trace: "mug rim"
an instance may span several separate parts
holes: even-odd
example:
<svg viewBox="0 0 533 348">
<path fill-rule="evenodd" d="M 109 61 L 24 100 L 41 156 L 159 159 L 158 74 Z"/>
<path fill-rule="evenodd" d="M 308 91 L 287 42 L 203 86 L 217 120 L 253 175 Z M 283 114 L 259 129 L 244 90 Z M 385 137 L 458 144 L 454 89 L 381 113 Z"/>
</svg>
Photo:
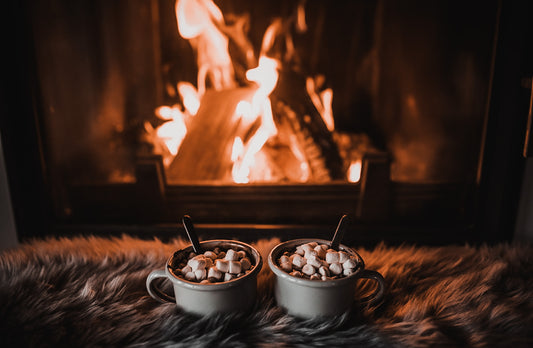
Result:
<svg viewBox="0 0 533 348">
<path fill-rule="evenodd" d="M 274 258 L 278 258 L 281 253 L 289 249 L 289 245 L 292 247 L 310 242 L 316 242 L 320 244 L 324 244 L 331 245 L 331 241 L 317 238 L 302 238 L 300 239 L 288 240 L 277 245 L 272 249 L 268 256 L 268 264 L 273 273 L 277 276 L 293 283 L 311 287 L 334 287 L 339 286 L 357 279 L 360 273 L 365 267 L 362 257 L 353 249 L 343 244 L 339 244 L 339 249 L 357 257 L 357 261 L 359 266 L 356 271 L 348 276 L 345 276 L 341 278 L 328 280 L 314 280 L 295 277 L 283 270 L 274 262 Z"/>
<path fill-rule="evenodd" d="M 213 283 L 200 283 L 189 281 L 183 278 L 178 277 L 173 271 L 171 266 L 173 258 L 175 257 L 177 253 L 194 251 L 193 250 L 192 244 L 176 251 L 168 258 L 165 270 L 170 279 L 178 285 L 193 290 L 208 291 L 225 289 L 237 286 L 243 281 L 251 277 L 254 277 L 258 274 L 262 267 L 263 262 L 261 254 L 251 245 L 240 241 L 223 239 L 216 239 L 212 240 L 201 241 L 199 246 L 206 245 L 214 245 L 213 247 L 223 243 L 227 245 L 237 245 L 240 247 L 248 248 L 251 252 L 252 256 L 255 260 L 251 271 L 240 277 L 228 281 Z"/>
</svg>

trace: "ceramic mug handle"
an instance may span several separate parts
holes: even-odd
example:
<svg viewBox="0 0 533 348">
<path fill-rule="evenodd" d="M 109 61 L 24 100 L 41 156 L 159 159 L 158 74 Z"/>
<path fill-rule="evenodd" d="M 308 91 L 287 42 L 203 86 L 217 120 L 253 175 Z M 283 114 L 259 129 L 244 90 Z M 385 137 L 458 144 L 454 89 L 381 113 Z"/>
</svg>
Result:
<svg viewBox="0 0 533 348">
<path fill-rule="evenodd" d="M 359 276 L 360 279 L 363 278 L 374 280 L 377 282 L 377 287 L 375 291 L 371 294 L 359 300 L 359 302 L 363 304 L 367 304 L 370 306 L 380 303 L 383 298 L 385 290 L 385 281 L 383 277 L 379 272 L 371 270 L 362 270 Z"/>
<path fill-rule="evenodd" d="M 154 279 L 163 278 L 167 279 L 167 274 L 166 276 L 165 270 L 153 270 L 148 276 L 146 282 L 146 286 L 147 290 L 151 297 L 158 301 L 162 303 L 172 302 L 175 303 L 176 301 L 175 297 L 167 294 L 160 289 L 155 283 L 152 283 Z"/>
</svg>

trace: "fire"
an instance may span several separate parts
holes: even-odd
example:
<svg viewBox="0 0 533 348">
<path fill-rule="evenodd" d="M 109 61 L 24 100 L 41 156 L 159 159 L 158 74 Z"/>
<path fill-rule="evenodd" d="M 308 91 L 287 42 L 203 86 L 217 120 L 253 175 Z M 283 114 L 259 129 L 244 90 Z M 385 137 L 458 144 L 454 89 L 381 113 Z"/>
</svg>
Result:
<svg viewBox="0 0 533 348">
<path fill-rule="evenodd" d="M 210 120 L 201 115 L 210 112 L 208 101 L 202 110 L 202 100 L 208 88 L 219 92 L 239 90 L 239 85 L 246 85 L 249 99 L 241 100 L 242 93 L 232 101 L 233 114 L 229 114 L 226 124 L 230 124 L 236 131 L 225 132 L 230 135 L 219 149 L 226 149 L 223 155 L 230 158 L 220 160 L 231 166 L 231 178 L 236 183 L 247 183 L 251 181 L 268 179 L 272 175 L 268 166 L 272 161 L 271 149 L 282 144 L 292 158 L 287 170 L 292 171 L 291 180 L 306 182 L 312 179 L 314 174 L 306 154 L 295 135 L 287 135 L 286 127 L 278 130 L 274 118 L 270 96 L 277 86 L 282 62 L 295 54 L 294 44 L 287 31 L 287 24 L 293 25 L 297 32 L 303 32 L 307 30 L 304 5 L 306 1 L 300 1 L 293 17 L 286 22 L 280 18 L 274 19 L 265 32 L 257 62 L 253 50 L 246 40 L 244 33 L 236 31 L 236 26 L 227 26 L 223 13 L 212 0 L 176 0 L 175 7 L 178 33 L 184 38 L 188 40 L 196 54 L 198 71 L 196 86 L 188 82 L 177 82 L 177 89 L 181 103 L 173 106 L 162 106 L 156 109 L 155 114 L 166 122 L 154 130 L 149 123 L 144 126 L 154 141 L 156 149 L 164 153 L 164 163 L 167 167 L 178 154 L 182 143 L 188 132 L 187 127 L 194 126 L 197 119 Z M 306 91 L 328 130 L 334 133 L 335 127 L 332 108 L 333 92 L 330 88 L 322 88 L 325 80 L 323 76 L 306 79 Z M 247 58 L 247 67 L 258 65 L 246 71 L 245 76 L 250 84 L 243 83 L 244 77 L 236 78 L 232 60 L 229 51 L 229 39 L 239 43 Z M 352 162 L 346 175 L 349 181 L 354 182 L 360 181 L 361 160 Z M 280 37 L 285 39 L 285 54 L 280 55 L 275 52 L 276 42 Z M 276 135 L 275 141 L 264 152 L 265 144 Z M 181 153 L 186 153 L 190 142 L 188 137 Z"/>
<path fill-rule="evenodd" d="M 259 59 L 259 66 L 246 72 L 247 79 L 256 83 L 259 86 L 253 97 L 250 110 L 254 118 L 261 117 L 262 121 L 261 125 L 245 147 L 242 156 L 234 156 L 232 152 L 232 160 L 234 163 L 232 171 L 232 176 L 235 183 L 249 183 L 250 166 L 251 168 L 255 161 L 255 155 L 258 153 L 269 138 L 277 133 L 277 129 L 274 122 L 269 96 L 276 86 L 279 75 L 278 70 L 278 64 L 276 60 L 264 56 Z M 243 106 L 242 101 L 237 106 L 241 105 L 242 110 Z M 233 161 L 233 156 L 237 159 Z"/>
<path fill-rule="evenodd" d="M 224 18 L 222 12 L 212 0 L 178 0 L 175 7 L 178 29 L 181 36 L 189 41 L 195 50 L 197 55 L 197 63 L 199 71 L 197 80 L 198 86 L 198 92 L 201 97 L 204 93 L 206 88 L 206 80 L 209 80 L 215 90 L 220 90 L 226 88 L 230 88 L 235 86 L 233 68 L 231 58 L 229 54 L 228 45 L 229 41 L 227 37 L 219 28 L 224 27 Z"/>
<path fill-rule="evenodd" d="M 359 159 L 360 160 L 353 161 L 350 166 L 348 170 L 348 181 L 351 182 L 355 183 L 360 181 L 362 165 L 362 161 Z"/>
<path fill-rule="evenodd" d="M 189 114 L 193 116 L 197 113 L 200 106 L 200 97 L 195 87 L 191 84 L 187 82 L 179 82 L 177 85 L 179 93 L 183 101 L 184 108 L 189 112 Z"/>
</svg>

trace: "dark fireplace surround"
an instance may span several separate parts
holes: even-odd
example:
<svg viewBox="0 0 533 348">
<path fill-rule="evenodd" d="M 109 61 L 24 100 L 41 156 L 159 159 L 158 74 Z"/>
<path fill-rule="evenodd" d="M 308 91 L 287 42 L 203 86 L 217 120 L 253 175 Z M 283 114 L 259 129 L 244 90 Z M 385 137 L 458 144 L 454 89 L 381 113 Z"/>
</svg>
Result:
<svg viewBox="0 0 533 348">
<path fill-rule="evenodd" d="M 455 242 L 488 242 L 509 241 L 512 237 L 519 197 L 525 155 L 532 146 L 526 139 L 530 98 L 533 72 L 531 5 L 505 2 L 491 2 L 495 10 L 493 47 L 491 51 L 489 79 L 479 140 L 479 156 L 474 161 L 475 175 L 461 180 L 419 183 L 391 181 L 391 155 L 385 151 L 369 154 L 363 158 L 362 178 L 359 183 L 334 182 L 323 184 L 251 184 L 247 185 L 169 184 L 159 155 L 135 156 L 135 182 L 115 184 L 69 185 L 67 190 L 57 192 L 59 178 L 53 177 L 43 124 L 46 112 L 38 72 L 38 61 L 29 13 L 33 1 L 8 3 L 3 22 L 8 26 L 3 31 L 9 54 L 5 54 L 4 74 L 1 97 L 1 133 L 12 201 L 19 239 L 82 233 L 109 235 L 128 233 L 146 237 L 157 236 L 163 238 L 175 237 L 179 232 L 180 217 L 186 213 L 192 216 L 203 238 L 237 238 L 251 240 L 266 236 L 277 236 L 283 239 L 299 236 L 329 237 L 341 214 L 348 213 L 351 218 L 350 230 L 346 235 L 347 242 L 374 243 L 383 240 L 393 243 L 410 242 L 436 244 Z M 483 9 L 484 1 L 469 5 L 467 13 L 475 13 L 474 8 Z M 387 1 L 375 1 L 380 6 Z M 422 2 L 412 1 L 413 7 Z"/>
</svg>

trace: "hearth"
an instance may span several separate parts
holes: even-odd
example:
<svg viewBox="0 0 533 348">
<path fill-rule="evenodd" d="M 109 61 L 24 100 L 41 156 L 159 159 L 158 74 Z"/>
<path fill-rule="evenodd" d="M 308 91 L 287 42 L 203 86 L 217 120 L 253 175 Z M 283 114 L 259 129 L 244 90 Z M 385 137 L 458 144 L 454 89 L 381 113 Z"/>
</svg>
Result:
<svg viewBox="0 0 533 348">
<path fill-rule="evenodd" d="M 520 189 L 533 70 L 531 49 L 532 29 L 527 17 L 530 4 L 505 4 L 499 1 L 453 2 L 334 1 L 312 0 L 276 1 L 204 0 L 96 1 L 30 0 L 8 6 L 10 47 L 14 47 L 8 61 L 1 131 L 19 237 L 80 233 L 174 236 L 182 214 L 190 214 L 203 235 L 248 240 L 270 235 L 287 238 L 301 236 L 326 237 L 343 213 L 351 216 L 351 230 L 346 240 L 436 243 L 459 241 L 497 241 L 510 239 Z"/>
</svg>

